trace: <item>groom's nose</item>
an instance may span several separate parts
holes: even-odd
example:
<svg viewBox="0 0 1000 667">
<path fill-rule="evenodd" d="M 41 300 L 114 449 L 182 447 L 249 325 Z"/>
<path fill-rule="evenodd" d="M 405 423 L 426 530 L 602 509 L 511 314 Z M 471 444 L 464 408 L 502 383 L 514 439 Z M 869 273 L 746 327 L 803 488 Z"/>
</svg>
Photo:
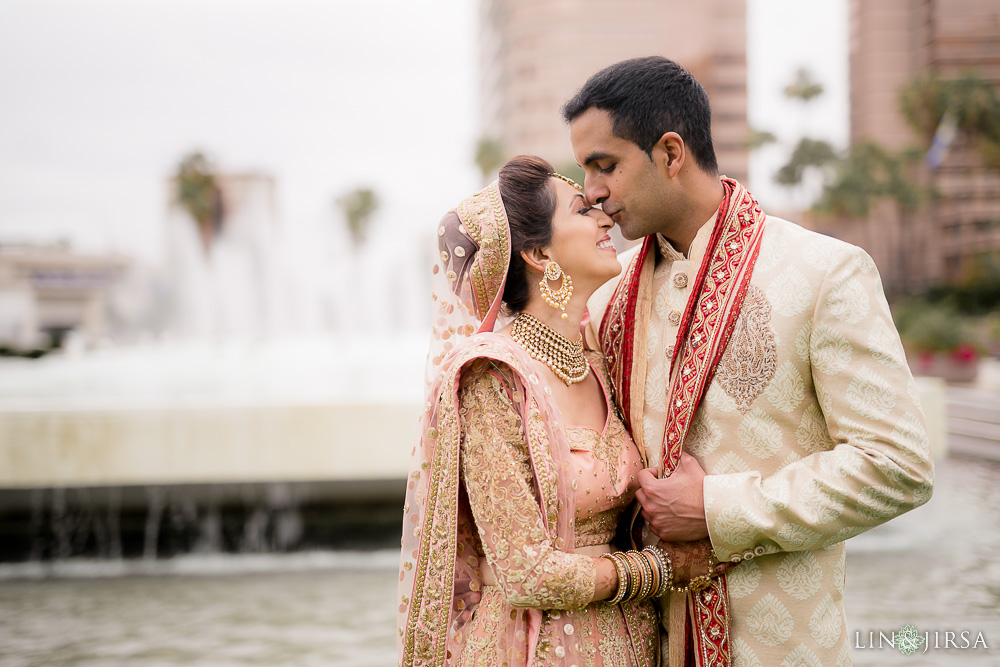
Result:
<svg viewBox="0 0 1000 667">
<path fill-rule="evenodd" d="M 602 204 L 609 196 L 609 192 L 600 180 L 586 176 L 584 186 L 584 195 L 588 202 L 592 205 Z"/>
</svg>

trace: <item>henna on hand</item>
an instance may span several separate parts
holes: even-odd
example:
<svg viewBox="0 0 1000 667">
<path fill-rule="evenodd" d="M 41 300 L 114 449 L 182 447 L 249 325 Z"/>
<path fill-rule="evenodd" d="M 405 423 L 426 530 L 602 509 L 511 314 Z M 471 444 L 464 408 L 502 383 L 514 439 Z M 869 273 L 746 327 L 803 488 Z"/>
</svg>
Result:
<svg viewBox="0 0 1000 667">
<path fill-rule="evenodd" d="M 673 585 L 685 585 L 695 578 L 708 574 L 714 577 L 723 574 L 736 565 L 736 563 L 726 562 L 717 564 L 709 571 L 708 558 L 713 549 L 709 538 L 686 542 L 661 542 L 659 546 L 669 554 L 673 567 Z"/>
</svg>

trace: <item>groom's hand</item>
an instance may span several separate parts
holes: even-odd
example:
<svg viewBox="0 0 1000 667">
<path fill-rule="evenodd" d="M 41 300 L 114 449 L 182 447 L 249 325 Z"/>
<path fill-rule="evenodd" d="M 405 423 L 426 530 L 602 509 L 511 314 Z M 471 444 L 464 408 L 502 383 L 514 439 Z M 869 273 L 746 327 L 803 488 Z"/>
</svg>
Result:
<svg viewBox="0 0 1000 667">
<path fill-rule="evenodd" d="M 705 472 L 694 458 L 683 452 L 676 468 L 670 478 L 658 479 L 656 469 L 648 468 L 639 472 L 638 479 L 641 487 L 635 495 L 642 506 L 642 514 L 652 530 L 661 540 L 677 542 L 698 540 L 709 537 L 703 497 L 703 483 Z"/>
<path fill-rule="evenodd" d="M 707 574 L 714 577 L 724 573 L 738 564 L 733 562 L 718 563 L 709 570 L 708 556 L 712 551 L 711 542 L 707 539 L 690 542 L 660 542 L 659 546 L 665 550 L 670 556 L 675 584 L 683 585 L 688 583 L 695 578 Z"/>
</svg>

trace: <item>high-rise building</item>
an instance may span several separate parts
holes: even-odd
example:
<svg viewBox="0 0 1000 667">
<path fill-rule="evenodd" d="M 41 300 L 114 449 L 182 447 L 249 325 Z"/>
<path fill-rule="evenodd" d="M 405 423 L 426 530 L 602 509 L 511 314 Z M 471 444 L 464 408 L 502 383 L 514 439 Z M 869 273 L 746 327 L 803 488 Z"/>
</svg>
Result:
<svg viewBox="0 0 1000 667">
<path fill-rule="evenodd" d="M 561 116 L 560 107 L 597 71 L 618 61 L 639 56 L 662 55 L 678 62 L 698 78 L 710 96 L 713 112 L 713 138 L 721 172 L 745 182 L 747 173 L 746 0 L 542 0 L 480 0 L 480 123 L 484 137 L 498 138 L 507 157 L 525 152 L 540 155 L 558 167 L 573 162 L 568 129 Z"/>
<path fill-rule="evenodd" d="M 894 152 L 915 146 L 926 147 L 927 137 L 917 137 L 900 112 L 900 89 L 922 74 L 934 74 L 946 78 L 956 78 L 971 72 L 1000 88 L 1000 4 L 994 0 L 850 0 L 850 103 L 852 144 L 873 141 Z M 921 162 L 910 174 L 920 186 L 936 192 L 936 196 L 917 213 L 903 213 L 890 203 L 881 203 L 866 221 L 839 224 L 827 231 L 864 246 L 874 256 L 889 290 L 904 291 L 943 281 L 962 280 L 984 253 L 1000 253 L 1000 172 L 985 168 L 971 140 L 959 134 L 939 165 L 933 169 Z"/>
</svg>

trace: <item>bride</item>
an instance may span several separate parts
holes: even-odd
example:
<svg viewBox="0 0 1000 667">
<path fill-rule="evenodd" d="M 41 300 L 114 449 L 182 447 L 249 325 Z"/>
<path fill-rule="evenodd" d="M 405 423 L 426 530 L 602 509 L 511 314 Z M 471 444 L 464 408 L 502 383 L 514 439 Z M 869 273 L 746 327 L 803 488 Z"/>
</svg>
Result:
<svg viewBox="0 0 1000 667">
<path fill-rule="evenodd" d="M 464 201 L 445 216 L 437 230 L 440 254 L 434 266 L 433 337 L 428 362 L 429 389 L 419 445 L 414 448 L 404 511 L 398 629 L 400 665 L 574 665 L 655 667 L 658 663 L 658 621 L 651 599 L 681 582 L 707 577 L 707 565 L 690 565 L 682 554 L 655 548 L 618 550 L 615 533 L 628 538 L 635 511 L 629 511 L 645 461 L 615 411 L 610 381 L 600 352 L 585 351 L 580 333 L 591 293 L 622 270 L 609 235 L 612 219 L 586 202 L 578 186 L 538 157 L 519 156 L 501 168 L 498 180 Z"/>
</svg>

